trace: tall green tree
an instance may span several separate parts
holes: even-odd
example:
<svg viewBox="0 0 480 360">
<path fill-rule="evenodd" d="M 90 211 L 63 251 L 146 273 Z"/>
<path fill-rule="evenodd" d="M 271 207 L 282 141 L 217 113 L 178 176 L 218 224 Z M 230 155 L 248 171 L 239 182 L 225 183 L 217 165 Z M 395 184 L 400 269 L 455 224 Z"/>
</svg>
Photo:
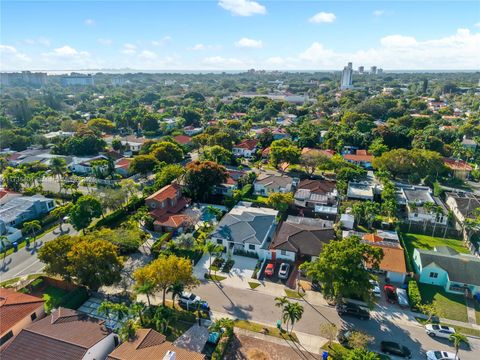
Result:
<svg viewBox="0 0 480 360">
<path fill-rule="evenodd" d="M 459 351 L 460 346 L 462 343 L 469 344 L 469 342 L 468 338 L 464 335 L 457 331 L 451 335 L 450 334 L 449 340 L 452 341 L 453 345 L 455 348 L 455 356 L 457 356 Z"/>
<path fill-rule="evenodd" d="M 295 323 L 301 319 L 303 314 L 304 310 L 303 306 L 296 302 L 288 302 L 283 309 L 283 315 L 282 317 L 284 321 L 287 325 L 287 332 L 288 330 L 288 323 L 290 323 L 290 334 L 292 333 L 293 329 Z"/>
<path fill-rule="evenodd" d="M 306 270 L 307 275 L 321 282 L 323 289 L 323 293 L 326 298 L 338 300 L 343 297 L 348 298 L 360 298 L 368 301 L 372 301 L 370 278 L 370 274 L 365 268 L 365 263 L 374 269 L 378 269 L 380 262 L 383 257 L 383 252 L 380 248 L 376 248 L 362 242 L 359 237 L 353 236 L 341 240 L 333 241 L 326 245 L 323 250 L 318 259 L 311 262 L 307 262 L 301 265 L 302 269 Z"/>
<path fill-rule="evenodd" d="M 29 222 L 25 222 L 23 225 L 23 230 L 27 233 L 29 233 L 33 238 L 35 244 L 36 241 L 36 235 L 41 229 L 42 228 L 39 220 L 33 220 Z"/>
<path fill-rule="evenodd" d="M 186 172 L 184 178 L 187 193 L 193 200 L 205 200 L 207 196 L 215 185 L 219 185 L 227 180 L 227 173 L 225 168 L 212 161 L 195 161 L 188 164 L 186 168 Z"/>
<path fill-rule="evenodd" d="M 88 195 L 85 195 L 80 197 L 72 208 L 70 212 L 70 221 L 76 230 L 85 230 L 90 224 L 93 219 L 101 216 L 103 213 L 102 207 L 100 202 L 92 196 Z"/>
</svg>

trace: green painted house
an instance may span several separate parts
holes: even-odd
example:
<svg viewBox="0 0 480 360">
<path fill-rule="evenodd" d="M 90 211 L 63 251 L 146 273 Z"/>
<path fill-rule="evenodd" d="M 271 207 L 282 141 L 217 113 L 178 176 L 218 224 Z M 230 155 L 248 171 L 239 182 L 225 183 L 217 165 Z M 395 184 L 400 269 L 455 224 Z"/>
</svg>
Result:
<svg viewBox="0 0 480 360">
<path fill-rule="evenodd" d="M 465 293 L 466 290 L 472 294 L 480 293 L 480 258 L 469 254 L 461 254 L 449 247 L 446 246 L 436 247 L 433 251 L 429 250 L 414 249 L 413 260 L 415 271 L 418 276 L 421 283 L 435 285 L 443 287 L 447 292 L 454 293 Z"/>
</svg>

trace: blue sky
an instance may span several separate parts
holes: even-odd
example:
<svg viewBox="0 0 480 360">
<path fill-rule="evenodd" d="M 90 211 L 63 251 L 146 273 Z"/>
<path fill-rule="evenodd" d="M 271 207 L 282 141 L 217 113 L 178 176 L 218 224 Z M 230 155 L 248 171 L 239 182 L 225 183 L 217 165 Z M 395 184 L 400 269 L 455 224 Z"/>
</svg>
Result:
<svg viewBox="0 0 480 360">
<path fill-rule="evenodd" d="M 480 69 L 480 6 L 478 1 L 301 1 L 223 0 L 191 1 L 24 1 L 18 0 L 1 2 L 0 67 L 5 70 L 33 69 L 40 70 L 65 70 L 111 68 L 124 68 L 158 70 L 238 70 L 251 68 L 278 69 L 339 69 L 348 61 L 365 66 L 377 65 L 386 69 Z"/>
</svg>

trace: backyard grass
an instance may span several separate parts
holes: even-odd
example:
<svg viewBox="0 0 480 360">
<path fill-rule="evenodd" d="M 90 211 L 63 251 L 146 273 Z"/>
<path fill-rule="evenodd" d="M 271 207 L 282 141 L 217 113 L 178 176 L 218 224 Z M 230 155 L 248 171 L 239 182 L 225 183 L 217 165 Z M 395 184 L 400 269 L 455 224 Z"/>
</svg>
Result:
<svg viewBox="0 0 480 360">
<path fill-rule="evenodd" d="M 468 249 L 466 248 L 461 240 L 451 239 L 447 238 L 433 237 L 425 235 L 416 234 L 408 233 L 401 233 L 404 242 L 408 253 L 412 259 L 414 248 L 417 248 L 427 250 L 433 250 L 437 246 L 448 246 L 460 253 L 469 253 Z"/>
<path fill-rule="evenodd" d="M 298 339 L 294 331 L 292 334 L 288 334 L 284 331 L 280 331 L 278 328 L 274 327 L 267 326 L 246 320 L 235 320 L 235 327 L 241 328 L 247 330 L 254 332 L 261 333 L 265 333 L 263 329 L 268 329 L 267 335 L 272 336 L 279 338 L 286 339 L 298 342 Z"/>
<path fill-rule="evenodd" d="M 420 283 L 418 284 L 423 303 L 431 303 L 434 299 L 437 305 L 438 317 L 465 322 L 468 322 L 467 312 L 464 297 L 464 295 L 447 293 L 442 287 Z"/>
<path fill-rule="evenodd" d="M 287 297 L 295 299 L 300 299 L 303 297 L 297 291 L 288 289 L 284 289 L 285 293 L 286 293 Z"/>
<path fill-rule="evenodd" d="M 168 335 L 166 336 L 167 340 L 173 342 L 190 328 L 196 322 L 191 322 L 183 321 L 179 320 L 181 321 L 175 321 L 174 323 L 170 324 L 169 329 L 170 331 Z"/>
<path fill-rule="evenodd" d="M 254 289 L 260 286 L 260 283 L 254 282 L 248 282 L 249 285 L 251 289 Z"/>
</svg>

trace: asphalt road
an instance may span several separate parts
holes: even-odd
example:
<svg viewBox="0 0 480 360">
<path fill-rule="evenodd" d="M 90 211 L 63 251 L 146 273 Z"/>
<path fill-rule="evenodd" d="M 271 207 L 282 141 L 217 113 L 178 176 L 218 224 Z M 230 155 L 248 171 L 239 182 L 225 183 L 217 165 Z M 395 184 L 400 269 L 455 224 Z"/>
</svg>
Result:
<svg viewBox="0 0 480 360">
<path fill-rule="evenodd" d="M 304 301 L 300 301 L 304 308 L 303 318 L 295 325 L 294 330 L 321 336 L 320 325 L 327 322 L 332 322 L 341 327 L 351 327 L 364 332 L 373 336 L 375 340 L 371 347 L 372 350 L 379 351 L 379 345 L 381 340 L 393 340 L 406 346 L 412 351 L 413 359 L 425 359 L 425 352 L 429 350 L 441 350 L 454 352 L 454 348 L 450 344 L 448 340 L 439 340 L 430 338 L 425 332 L 422 326 L 403 321 L 399 321 L 386 314 L 373 311 L 371 320 L 360 320 L 353 318 L 340 318 L 334 307 L 320 306 L 314 306 Z M 209 282 L 203 284 L 194 290 L 195 294 L 208 301 L 210 307 L 214 311 L 230 314 L 236 318 L 250 320 L 275 326 L 276 322 L 280 317 L 280 309 L 276 307 L 273 296 L 256 291 L 222 286 L 221 283 L 213 283 Z M 464 346 L 459 353 L 459 357 L 463 360 L 480 360 L 480 339 L 470 338 L 470 349 Z"/>
<path fill-rule="evenodd" d="M 58 227 L 52 231 L 37 239 L 35 245 L 32 241 L 29 247 L 24 247 L 17 252 L 7 256 L 5 260 L 0 260 L 0 281 L 4 281 L 13 278 L 41 272 L 44 266 L 44 264 L 39 261 L 37 257 L 38 250 L 47 242 L 50 241 L 63 234 L 77 234 L 77 231 L 69 224 L 62 224 L 63 233 L 61 233 Z"/>
</svg>

